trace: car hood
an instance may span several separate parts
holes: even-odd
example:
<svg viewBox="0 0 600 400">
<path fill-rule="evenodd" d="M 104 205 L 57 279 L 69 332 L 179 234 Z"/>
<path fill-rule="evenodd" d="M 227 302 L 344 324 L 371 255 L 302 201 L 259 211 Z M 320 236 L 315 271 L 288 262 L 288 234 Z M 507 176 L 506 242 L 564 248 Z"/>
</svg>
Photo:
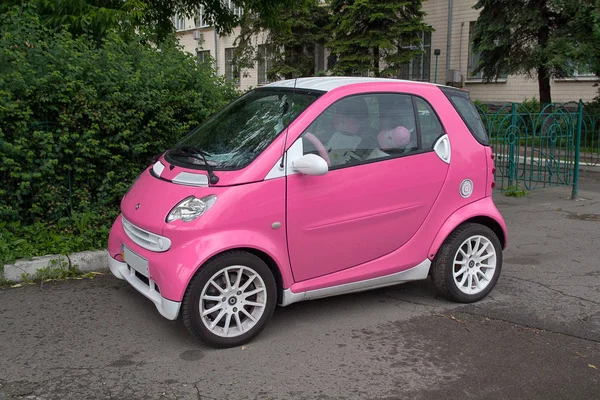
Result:
<svg viewBox="0 0 600 400">
<path fill-rule="evenodd" d="M 128 221 L 141 228 L 161 235 L 166 225 L 165 221 L 168 214 L 174 206 L 187 197 L 193 195 L 200 198 L 210 194 L 223 191 L 226 187 L 237 186 L 262 181 L 272 168 L 281 158 L 281 151 L 286 137 L 280 136 L 260 155 L 248 166 L 243 169 L 232 171 L 214 171 L 220 181 L 215 185 L 209 185 L 207 171 L 203 170 L 183 168 L 169 163 L 164 158 L 164 154 L 153 164 L 144 170 L 121 201 L 121 212 Z"/>
<path fill-rule="evenodd" d="M 165 225 L 166 217 L 174 206 L 187 197 L 192 195 L 202 197 L 200 191 L 209 189 L 172 183 L 172 182 L 158 177 L 154 174 L 151 166 L 141 174 L 121 201 L 121 211 L 123 215 L 128 221 L 141 228 L 161 235 Z"/>
</svg>

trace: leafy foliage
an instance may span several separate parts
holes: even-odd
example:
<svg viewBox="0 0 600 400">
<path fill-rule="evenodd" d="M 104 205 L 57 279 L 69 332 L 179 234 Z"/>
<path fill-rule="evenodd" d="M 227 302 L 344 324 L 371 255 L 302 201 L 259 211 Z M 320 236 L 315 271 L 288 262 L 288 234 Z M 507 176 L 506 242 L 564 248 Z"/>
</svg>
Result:
<svg viewBox="0 0 600 400">
<path fill-rule="evenodd" d="M 331 0 L 332 20 L 330 27 L 333 33 L 333 40 L 328 44 L 332 51 L 338 58 L 337 62 L 334 68 L 334 73 L 344 75 L 355 75 L 369 71 L 372 76 L 397 76 L 400 67 L 422 53 L 420 46 L 423 32 L 429 32 L 433 29 L 423 22 L 424 13 L 421 8 L 421 0 Z"/>
<path fill-rule="evenodd" d="M 173 30 L 172 17 L 177 13 L 191 18 L 197 15 L 199 9 L 202 5 L 206 19 L 213 21 L 218 32 L 224 34 L 231 33 L 234 27 L 239 23 L 239 19 L 227 5 L 227 1 L 205 0 L 175 0 L 171 1 L 157 0 L 30 0 L 38 9 L 43 22 L 49 27 L 58 28 L 66 25 L 72 34 L 77 35 L 85 34 L 89 37 L 100 40 L 110 33 L 128 34 L 131 36 L 141 29 L 150 33 L 154 41 L 161 42 L 166 39 Z M 236 0 L 235 5 L 259 14 L 266 21 L 277 21 L 279 7 L 293 5 L 294 0 Z M 0 13 L 13 6 L 22 4 L 24 0 L 3 0 L 0 4 Z"/>
<path fill-rule="evenodd" d="M 135 178 L 153 157 L 177 141 L 181 136 L 235 96 L 236 92 L 216 75 L 214 66 L 195 62 L 194 57 L 181 51 L 174 38 L 170 37 L 157 46 L 150 45 L 144 32 L 126 41 L 120 36 L 109 34 L 98 48 L 86 35 L 74 37 L 65 29 L 52 30 L 42 24 L 33 7 L 26 5 L 15 7 L 0 16 L 0 160 L 0 220 L 27 225 L 40 220 L 52 225 L 63 218 L 104 208 L 117 209 L 120 199 Z"/>
<path fill-rule="evenodd" d="M 315 0 L 303 0 L 298 2 L 292 7 L 284 7 L 280 9 L 279 18 L 275 21 L 266 20 L 260 14 L 249 12 L 243 14 L 241 21 L 241 29 L 240 34 L 236 39 L 236 63 L 242 68 L 252 68 L 259 59 L 270 58 L 271 66 L 266 72 L 270 81 L 281 77 L 285 78 L 313 76 L 315 68 L 315 45 L 324 45 L 329 38 L 329 33 L 323 27 L 328 25 L 331 16 L 328 7 L 320 6 Z M 254 38 L 261 34 L 266 36 L 264 42 L 269 50 L 266 54 L 260 54 L 254 43 Z"/>
<path fill-rule="evenodd" d="M 474 49 L 481 54 L 480 62 L 474 72 L 482 72 L 483 78 L 488 81 L 499 78 L 503 74 L 526 74 L 538 78 L 540 101 L 542 105 L 551 103 L 550 78 L 571 76 L 575 70 L 591 70 L 593 59 L 598 57 L 597 53 L 590 55 L 590 46 L 598 50 L 598 42 L 594 40 L 594 33 L 599 34 L 597 20 L 593 18 L 596 9 L 593 0 L 516 0 L 512 1 L 498 0 L 479 0 L 474 8 L 480 10 L 474 34 Z"/>
<path fill-rule="evenodd" d="M 102 212 L 92 211 L 76 214 L 71 218 L 62 218 L 57 221 L 49 223 L 45 222 L 36 222 L 32 224 L 24 225 L 18 222 L 0 222 L 0 266 L 12 262 L 16 259 L 51 254 L 69 254 L 80 251 L 105 248 L 110 228 L 119 209 L 108 209 Z"/>
<path fill-rule="evenodd" d="M 584 109 L 588 114 L 596 116 L 600 116 L 600 94 L 597 96 L 591 101 L 584 104 Z"/>
</svg>

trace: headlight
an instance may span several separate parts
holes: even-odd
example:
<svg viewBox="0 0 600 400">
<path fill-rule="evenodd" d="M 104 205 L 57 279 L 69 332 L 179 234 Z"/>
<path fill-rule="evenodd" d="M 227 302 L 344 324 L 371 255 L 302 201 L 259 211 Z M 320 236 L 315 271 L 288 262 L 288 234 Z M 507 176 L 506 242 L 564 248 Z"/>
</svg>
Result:
<svg viewBox="0 0 600 400">
<path fill-rule="evenodd" d="M 169 213 L 166 219 L 167 223 L 177 220 L 180 220 L 184 222 L 189 222 L 199 217 L 211 207 L 215 203 L 217 198 L 216 195 L 210 195 L 199 199 L 193 196 L 189 196 L 177 204 Z"/>
</svg>

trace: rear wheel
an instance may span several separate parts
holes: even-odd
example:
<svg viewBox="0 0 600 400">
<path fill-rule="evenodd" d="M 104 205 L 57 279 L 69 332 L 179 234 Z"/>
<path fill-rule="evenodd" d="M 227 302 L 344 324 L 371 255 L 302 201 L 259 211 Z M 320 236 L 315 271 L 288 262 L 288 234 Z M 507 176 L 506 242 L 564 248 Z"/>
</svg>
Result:
<svg viewBox="0 0 600 400">
<path fill-rule="evenodd" d="M 496 234 L 489 228 L 483 225 L 474 223 L 467 223 L 458 227 L 446 240 L 438 252 L 433 262 L 431 275 L 435 287 L 440 295 L 456 302 L 467 303 L 479 301 L 488 295 L 494 287 L 500 274 L 502 265 L 502 246 Z"/>
<path fill-rule="evenodd" d="M 187 329 L 200 340 L 214 347 L 230 347 L 244 344 L 260 333 L 272 315 L 276 304 L 277 293 L 275 280 L 271 271 L 262 259 L 246 251 L 232 251 L 216 257 L 201 267 L 190 283 L 182 304 L 183 322 Z"/>
</svg>

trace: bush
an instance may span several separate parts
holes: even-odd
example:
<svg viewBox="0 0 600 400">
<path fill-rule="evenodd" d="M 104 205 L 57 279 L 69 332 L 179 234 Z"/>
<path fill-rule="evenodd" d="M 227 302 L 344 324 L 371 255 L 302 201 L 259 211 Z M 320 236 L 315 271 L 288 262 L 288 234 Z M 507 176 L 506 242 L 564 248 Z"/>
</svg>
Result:
<svg viewBox="0 0 600 400">
<path fill-rule="evenodd" d="M 108 35 L 100 46 L 85 36 L 72 37 L 65 29 L 54 31 L 43 27 L 32 6 L 17 6 L 0 17 L 0 221 L 25 225 L 36 223 L 55 224 L 63 218 L 104 209 L 117 210 L 119 201 L 134 179 L 153 157 L 175 143 L 184 134 L 239 94 L 215 73 L 214 66 L 196 62 L 194 57 L 181 51 L 173 36 L 155 47 L 143 33 L 128 42 L 116 35 Z"/>
<path fill-rule="evenodd" d="M 537 114 L 541 112 L 541 107 L 540 103 L 535 96 L 530 99 L 526 98 L 518 105 L 517 111 L 521 113 Z"/>
<path fill-rule="evenodd" d="M 70 218 L 62 218 L 53 223 L 39 222 L 23 226 L 20 222 L 0 222 L 0 279 L 2 276 L 1 269 L 4 264 L 12 263 L 15 259 L 50 254 L 69 254 L 80 251 L 105 248 L 111 224 L 115 220 L 118 210 L 112 210 L 97 212 L 76 213 Z"/>
<path fill-rule="evenodd" d="M 584 103 L 584 112 L 585 112 L 590 115 L 595 116 L 600 116 L 600 89 L 598 94 L 592 101 Z"/>
</svg>

